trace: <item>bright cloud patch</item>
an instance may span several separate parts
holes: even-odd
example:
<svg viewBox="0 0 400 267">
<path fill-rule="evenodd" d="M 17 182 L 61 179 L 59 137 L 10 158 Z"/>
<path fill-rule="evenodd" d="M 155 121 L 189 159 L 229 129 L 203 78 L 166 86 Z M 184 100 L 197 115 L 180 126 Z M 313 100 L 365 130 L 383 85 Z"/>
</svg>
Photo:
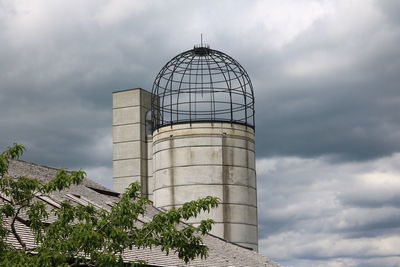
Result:
<svg viewBox="0 0 400 267">
<path fill-rule="evenodd" d="M 392 235 L 400 232 L 400 153 L 388 157 L 361 163 L 334 163 L 327 158 L 305 159 L 293 157 L 267 158 L 257 160 L 260 231 L 260 251 L 286 266 L 310 266 L 312 261 L 312 266 L 396 266 L 400 260 L 398 249 L 400 242 L 400 235 Z"/>
</svg>

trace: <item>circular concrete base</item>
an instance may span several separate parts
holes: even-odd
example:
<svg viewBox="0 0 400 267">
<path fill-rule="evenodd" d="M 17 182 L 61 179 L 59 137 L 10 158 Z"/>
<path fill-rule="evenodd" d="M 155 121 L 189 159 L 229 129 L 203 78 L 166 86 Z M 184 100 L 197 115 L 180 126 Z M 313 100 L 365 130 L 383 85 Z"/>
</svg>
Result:
<svg viewBox="0 0 400 267">
<path fill-rule="evenodd" d="M 257 229 L 257 203 L 254 140 L 254 132 L 253 128 L 238 124 L 213 122 L 215 123 L 203 123 L 181 124 L 163 127 L 153 132 L 153 147 L 154 203 L 156 207 L 168 209 L 178 207 L 186 202 L 208 196 L 218 197 L 221 201 L 219 207 L 206 214 L 202 214 L 189 222 L 195 224 L 206 218 L 212 218 L 216 223 L 213 228 L 212 233 L 229 241 L 251 248 L 256 249 L 258 244 Z"/>
</svg>

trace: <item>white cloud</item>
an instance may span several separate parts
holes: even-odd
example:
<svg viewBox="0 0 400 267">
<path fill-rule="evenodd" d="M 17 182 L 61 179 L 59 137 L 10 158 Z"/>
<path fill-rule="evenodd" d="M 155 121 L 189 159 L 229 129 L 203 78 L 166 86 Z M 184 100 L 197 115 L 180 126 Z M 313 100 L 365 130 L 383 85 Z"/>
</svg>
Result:
<svg viewBox="0 0 400 267">
<path fill-rule="evenodd" d="M 283 71 L 289 76 L 298 76 L 303 77 L 307 76 L 316 77 L 320 77 L 323 75 L 329 75 L 336 72 L 341 72 L 347 70 L 351 65 L 351 57 L 348 57 L 348 55 L 338 55 L 335 53 L 324 51 L 317 51 L 303 56 L 295 60 L 289 64 L 285 66 Z"/>
<path fill-rule="evenodd" d="M 267 247 L 270 257 L 279 258 L 284 261 L 286 257 L 292 259 L 297 257 L 297 259 L 289 262 L 284 266 L 326 266 L 330 267 L 339 266 L 343 267 L 352 266 L 366 266 L 365 263 L 371 262 L 377 264 L 372 266 L 395 266 L 399 259 L 396 255 L 398 254 L 398 247 L 400 244 L 400 237 L 392 236 L 387 236 L 376 238 L 368 238 L 346 239 L 339 235 L 319 234 L 309 235 L 293 232 L 288 232 L 270 238 L 270 239 L 261 241 L 261 247 Z M 357 257 L 353 256 L 360 255 Z"/>
<path fill-rule="evenodd" d="M 292 41 L 303 32 L 309 29 L 310 26 L 318 20 L 333 12 L 331 3 L 326 1 L 308 0 L 295 1 L 289 0 L 285 0 L 283 1 L 258 1 L 249 8 L 246 13 L 247 18 L 246 23 L 247 27 L 255 29 L 257 25 L 261 25 L 261 29 L 265 37 L 269 37 L 267 41 L 276 48 L 278 48 Z"/>
<path fill-rule="evenodd" d="M 287 266 L 339 266 L 363 266 L 369 262 L 379 263 L 383 266 L 391 266 L 400 260 L 397 250 L 400 243 L 400 166 L 400 152 L 391 156 L 365 162 L 332 162 L 326 157 L 310 159 L 291 157 L 266 158 L 257 160 L 258 182 L 259 215 L 261 228 L 260 245 L 260 251 Z"/>
<path fill-rule="evenodd" d="M 119 0 L 115 1 L 109 1 L 101 6 L 98 10 L 95 15 L 95 19 L 99 25 L 103 26 L 110 25 L 115 25 L 120 23 L 125 20 L 142 12 L 154 5 L 154 1 L 130 0 Z"/>
</svg>

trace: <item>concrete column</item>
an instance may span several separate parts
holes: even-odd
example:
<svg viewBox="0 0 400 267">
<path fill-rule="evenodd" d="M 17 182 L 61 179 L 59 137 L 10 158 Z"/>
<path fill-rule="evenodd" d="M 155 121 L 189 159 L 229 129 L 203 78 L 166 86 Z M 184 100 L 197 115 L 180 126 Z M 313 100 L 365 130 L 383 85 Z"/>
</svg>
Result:
<svg viewBox="0 0 400 267">
<path fill-rule="evenodd" d="M 202 214 L 196 218 L 192 219 L 189 223 L 198 224 L 202 219 L 211 218 L 216 222 L 213 228 L 212 233 L 226 240 L 257 250 L 258 246 L 257 205 L 256 182 L 254 143 L 254 130 L 243 125 L 227 123 L 198 123 L 182 124 L 162 127 L 153 133 L 153 159 L 155 188 L 154 189 L 154 205 L 159 208 L 169 209 L 178 207 L 189 201 L 208 196 L 218 197 L 221 201 L 220 206 L 209 213 Z"/>
<path fill-rule="evenodd" d="M 142 187 L 142 195 L 152 200 L 153 183 L 151 166 L 152 150 L 148 148 L 152 146 L 152 139 L 151 134 L 148 138 L 146 131 L 146 115 L 151 108 L 151 93 L 140 88 L 113 92 L 113 183 L 113 189 L 118 192 L 123 192 L 126 187 L 132 182 L 139 181 Z"/>
</svg>

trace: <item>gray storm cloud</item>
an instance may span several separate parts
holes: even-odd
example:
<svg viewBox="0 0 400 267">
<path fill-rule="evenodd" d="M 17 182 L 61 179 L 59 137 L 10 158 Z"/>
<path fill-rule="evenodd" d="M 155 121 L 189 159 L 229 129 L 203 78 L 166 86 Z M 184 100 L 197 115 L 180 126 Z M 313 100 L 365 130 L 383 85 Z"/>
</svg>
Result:
<svg viewBox="0 0 400 267">
<path fill-rule="evenodd" d="M 308 159 L 296 157 L 277 157 L 270 159 L 262 159 L 257 162 L 258 168 L 259 219 L 261 243 L 261 251 L 286 266 L 397 266 L 399 261 L 397 248 L 400 243 L 400 239 L 398 234 L 400 222 L 400 167 L 399 163 L 400 153 L 389 157 L 361 162 L 341 163 L 332 164 L 330 158 L 320 158 Z"/>
</svg>

